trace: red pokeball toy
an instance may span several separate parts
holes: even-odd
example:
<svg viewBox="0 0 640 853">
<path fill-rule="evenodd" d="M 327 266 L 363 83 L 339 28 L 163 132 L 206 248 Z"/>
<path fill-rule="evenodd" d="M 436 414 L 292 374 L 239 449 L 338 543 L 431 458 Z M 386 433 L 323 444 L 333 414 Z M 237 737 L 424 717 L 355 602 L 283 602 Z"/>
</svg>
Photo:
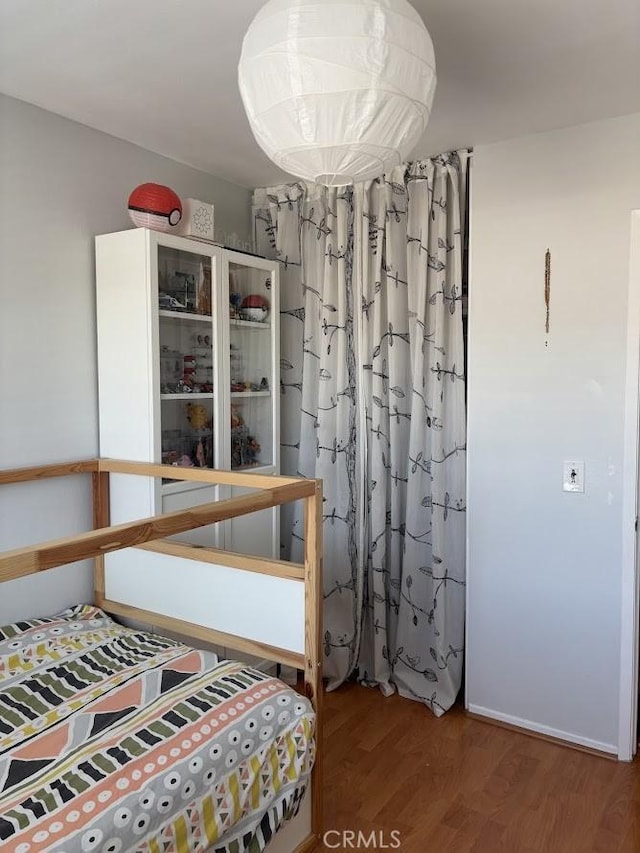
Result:
<svg viewBox="0 0 640 853">
<path fill-rule="evenodd" d="M 264 297 L 258 294 L 250 294 L 243 299 L 240 308 L 240 314 L 242 319 L 249 320 L 255 322 L 261 322 L 265 320 L 269 311 L 269 303 Z"/>
<path fill-rule="evenodd" d="M 134 224 L 138 227 L 145 227 L 160 231 L 169 231 L 179 223 L 182 217 L 182 206 L 179 196 L 169 187 L 153 183 L 145 183 L 135 188 L 130 195 L 128 202 L 129 215 Z"/>
</svg>

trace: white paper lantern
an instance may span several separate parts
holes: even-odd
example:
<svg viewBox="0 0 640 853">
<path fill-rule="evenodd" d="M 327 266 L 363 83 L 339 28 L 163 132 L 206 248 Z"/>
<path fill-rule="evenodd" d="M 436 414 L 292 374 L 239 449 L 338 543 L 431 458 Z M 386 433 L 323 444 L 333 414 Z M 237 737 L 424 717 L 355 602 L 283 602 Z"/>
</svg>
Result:
<svg viewBox="0 0 640 853">
<path fill-rule="evenodd" d="M 238 70 L 240 91 L 255 139 L 271 160 L 289 174 L 320 183 L 338 186 L 376 177 L 405 161 L 420 138 L 428 122 L 436 84 L 435 61 L 432 41 L 417 11 L 405 0 L 270 0 L 258 11 L 245 36 Z"/>
</svg>

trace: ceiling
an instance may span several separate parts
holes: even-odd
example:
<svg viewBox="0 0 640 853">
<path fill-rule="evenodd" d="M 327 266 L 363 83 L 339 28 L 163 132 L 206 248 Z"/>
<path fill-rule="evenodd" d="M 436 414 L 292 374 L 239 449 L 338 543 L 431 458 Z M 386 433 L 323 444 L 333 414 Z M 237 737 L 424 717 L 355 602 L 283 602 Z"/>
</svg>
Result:
<svg viewBox="0 0 640 853">
<path fill-rule="evenodd" d="M 287 178 L 258 148 L 249 128 L 238 92 L 236 70 L 244 32 L 263 0 L 0 0 L 0 91 L 247 187 L 270 185 Z M 437 63 L 438 83 L 431 120 L 413 156 L 420 156 L 640 111 L 640 1 L 632 0 L 413 0 L 433 38 Z"/>
</svg>

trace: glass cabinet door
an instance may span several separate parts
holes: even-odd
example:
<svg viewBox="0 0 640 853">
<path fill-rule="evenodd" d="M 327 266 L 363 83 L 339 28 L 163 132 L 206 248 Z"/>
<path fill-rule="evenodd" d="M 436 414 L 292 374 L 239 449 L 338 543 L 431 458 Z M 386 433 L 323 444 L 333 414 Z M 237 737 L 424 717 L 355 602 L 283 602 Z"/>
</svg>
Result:
<svg viewBox="0 0 640 853">
<path fill-rule="evenodd" d="M 273 349 L 274 332 L 277 328 L 272 311 L 272 272 L 250 266 L 250 260 L 245 263 L 229 261 L 228 283 L 229 289 L 229 330 L 230 436 L 229 449 L 231 470 L 249 469 L 259 466 L 273 466 L 275 462 L 274 441 L 274 394 L 278 389 L 274 388 Z"/>
<path fill-rule="evenodd" d="M 215 329 L 212 257 L 159 245 L 157 258 L 158 294 L 159 368 L 161 463 L 177 466 L 214 468 L 217 463 L 214 438 L 215 414 Z"/>
</svg>

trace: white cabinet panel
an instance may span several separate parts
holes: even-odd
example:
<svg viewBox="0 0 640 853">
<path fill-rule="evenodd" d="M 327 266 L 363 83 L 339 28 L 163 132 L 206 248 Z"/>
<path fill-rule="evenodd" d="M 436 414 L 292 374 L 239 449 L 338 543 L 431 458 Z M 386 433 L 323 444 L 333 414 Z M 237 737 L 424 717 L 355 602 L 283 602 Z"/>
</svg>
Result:
<svg viewBox="0 0 640 853">
<path fill-rule="evenodd" d="M 162 512 L 172 512 L 193 507 L 218 500 L 218 487 L 201 487 L 162 495 Z M 224 532 L 222 531 L 223 523 L 216 525 L 209 525 L 170 537 L 173 539 L 190 544 L 208 547 L 220 547 L 223 541 Z"/>
<path fill-rule="evenodd" d="M 279 508 L 276 507 L 247 515 L 237 517 L 226 522 L 225 541 L 227 550 L 274 559 L 278 556 L 279 544 L 278 530 Z M 246 488 L 232 487 L 229 497 L 234 497 L 249 494 L 254 490 Z"/>
</svg>

